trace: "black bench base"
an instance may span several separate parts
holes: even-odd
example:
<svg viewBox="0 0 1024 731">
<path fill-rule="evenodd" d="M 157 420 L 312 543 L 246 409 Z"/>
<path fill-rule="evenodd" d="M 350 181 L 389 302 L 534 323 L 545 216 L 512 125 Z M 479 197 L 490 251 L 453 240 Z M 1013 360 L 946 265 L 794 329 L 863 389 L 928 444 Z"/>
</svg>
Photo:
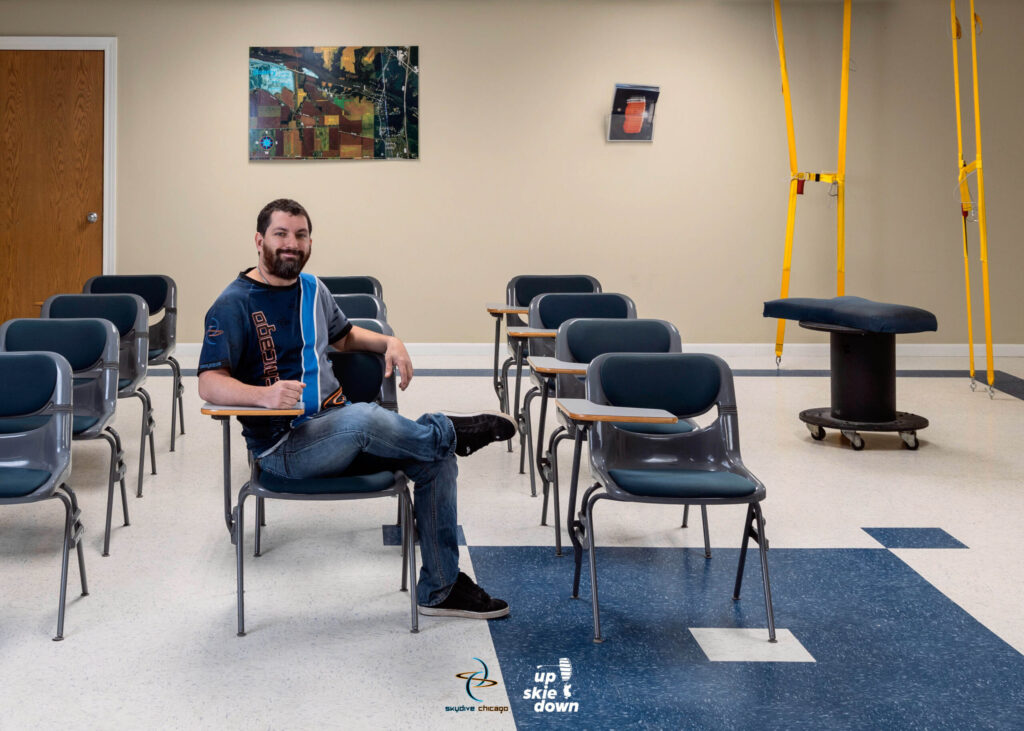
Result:
<svg viewBox="0 0 1024 731">
<path fill-rule="evenodd" d="M 822 440 L 825 435 L 824 428 L 839 429 L 857 451 L 863 447 L 863 441 L 856 433 L 860 431 L 883 432 L 899 432 L 905 446 L 910 449 L 918 449 L 917 430 L 926 428 L 929 423 L 925 417 L 905 412 L 896 412 L 896 419 L 885 422 L 872 422 L 852 421 L 834 418 L 831 407 L 822 407 L 801 411 L 798 417 L 807 425 L 814 440 Z"/>
<path fill-rule="evenodd" d="M 805 322 L 800 322 L 801 327 L 830 333 L 831 406 L 806 410 L 800 413 L 800 419 L 807 424 L 813 439 L 820 440 L 824 438 L 824 428 L 839 429 L 855 450 L 863 449 L 864 442 L 857 432 L 898 432 L 907 448 L 918 449 L 917 430 L 928 427 L 928 420 L 921 416 L 896 410 L 895 337 L 894 333 L 876 333 L 837 325 Z"/>
</svg>

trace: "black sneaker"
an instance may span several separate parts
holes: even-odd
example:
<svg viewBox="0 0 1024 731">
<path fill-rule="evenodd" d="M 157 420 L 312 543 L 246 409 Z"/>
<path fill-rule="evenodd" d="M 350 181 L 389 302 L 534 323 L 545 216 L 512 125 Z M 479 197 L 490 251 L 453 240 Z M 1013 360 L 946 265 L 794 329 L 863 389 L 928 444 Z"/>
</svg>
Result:
<svg viewBox="0 0 1024 731">
<path fill-rule="evenodd" d="M 483 589 L 478 586 L 465 573 L 460 572 L 447 598 L 437 606 L 418 606 L 421 615 L 458 617 L 476 619 L 491 619 L 507 616 L 510 610 L 507 602 L 490 597 Z"/>
<path fill-rule="evenodd" d="M 509 415 L 499 412 L 484 411 L 470 414 L 463 414 L 445 413 L 455 427 L 456 441 L 455 454 L 464 457 L 494 442 L 505 441 L 514 437 L 517 431 L 515 421 Z"/>
</svg>

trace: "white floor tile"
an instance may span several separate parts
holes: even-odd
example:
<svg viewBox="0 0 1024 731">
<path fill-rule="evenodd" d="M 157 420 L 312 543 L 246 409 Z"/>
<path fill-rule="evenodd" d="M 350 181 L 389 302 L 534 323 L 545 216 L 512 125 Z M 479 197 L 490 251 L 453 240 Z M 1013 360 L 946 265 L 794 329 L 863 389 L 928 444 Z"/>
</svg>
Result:
<svg viewBox="0 0 1024 731">
<path fill-rule="evenodd" d="M 776 628 L 776 643 L 769 642 L 767 628 L 689 628 L 692 634 L 709 660 L 713 662 L 816 662 L 810 654 L 789 630 Z"/>
</svg>

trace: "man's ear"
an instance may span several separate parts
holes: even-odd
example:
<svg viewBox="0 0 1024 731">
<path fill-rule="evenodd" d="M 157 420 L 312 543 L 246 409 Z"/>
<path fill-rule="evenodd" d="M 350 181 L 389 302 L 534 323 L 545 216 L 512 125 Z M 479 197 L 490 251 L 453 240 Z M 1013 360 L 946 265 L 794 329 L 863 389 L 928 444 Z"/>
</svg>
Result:
<svg viewBox="0 0 1024 731">
<path fill-rule="evenodd" d="M 257 231 L 254 239 L 258 252 L 262 245 L 264 238 L 262 234 Z"/>
</svg>

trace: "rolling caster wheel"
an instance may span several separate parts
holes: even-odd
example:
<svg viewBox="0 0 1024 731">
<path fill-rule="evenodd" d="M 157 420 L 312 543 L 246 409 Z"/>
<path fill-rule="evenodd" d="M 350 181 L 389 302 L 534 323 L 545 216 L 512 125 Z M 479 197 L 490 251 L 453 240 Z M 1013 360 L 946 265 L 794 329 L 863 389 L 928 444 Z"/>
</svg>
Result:
<svg viewBox="0 0 1024 731">
<path fill-rule="evenodd" d="M 860 451 L 864 449 L 865 444 L 863 439 L 857 432 L 844 430 L 841 433 L 850 443 L 854 451 Z"/>
<path fill-rule="evenodd" d="M 819 425 L 810 424 L 806 424 L 812 438 L 816 441 L 822 441 L 826 434 L 824 428 Z"/>
<path fill-rule="evenodd" d="M 905 447 L 910 450 L 917 450 L 919 446 L 919 441 L 915 431 L 909 431 L 907 432 L 900 432 L 900 436 Z"/>
</svg>

